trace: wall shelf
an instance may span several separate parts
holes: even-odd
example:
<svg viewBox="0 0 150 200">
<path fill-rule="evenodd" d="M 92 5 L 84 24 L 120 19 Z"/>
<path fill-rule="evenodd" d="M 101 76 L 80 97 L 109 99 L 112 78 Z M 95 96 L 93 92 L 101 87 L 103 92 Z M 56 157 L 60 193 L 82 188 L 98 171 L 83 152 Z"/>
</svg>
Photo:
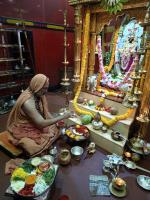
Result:
<svg viewBox="0 0 150 200">
<path fill-rule="evenodd" d="M 23 83 L 9 82 L 1 84 L 0 85 L 0 90 L 13 88 L 14 87 L 22 86 L 23 84 Z"/>
<path fill-rule="evenodd" d="M 0 71 L 0 77 L 9 76 L 20 74 L 22 74 L 22 70 L 20 69 L 16 70 L 12 70 L 4 71 Z M 29 73 L 30 70 L 24 69 L 23 68 L 24 72 L 25 73 Z"/>
<path fill-rule="evenodd" d="M 17 30 L 18 29 L 8 28 L 0 28 L 0 32 L 16 32 Z"/>
<path fill-rule="evenodd" d="M 8 62 L 19 61 L 21 59 L 19 58 L 0 58 L 0 62 Z M 25 60 L 24 57 L 23 60 Z"/>
<path fill-rule="evenodd" d="M 8 28 L 4 28 L 4 25 L 3 28 L 0 28 L 0 99 L 1 103 L 3 101 L 5 105 L 1 104 L 0 105 L 0 114 L 3 114 L 7 112 L 11 109 L 10 104 L 11 99 L 17 100 L 16 99 L 19 95 L 21 92 L 21 90 L 27 88 L 28 84 L 29 81 L 34 74 L 33 45 L 32 31 L 24 30 L 25 29 Z"/>
<path fill-rule="evenodd" d="M 0 44 L 0 47 L 7 48 L 11 48 L 9 47 L 14 48 L 19 47 L 19 45 L 17 44 Z M 22 47 L 24 46 L 22 45 L 21 45 Z"/>
</svg>

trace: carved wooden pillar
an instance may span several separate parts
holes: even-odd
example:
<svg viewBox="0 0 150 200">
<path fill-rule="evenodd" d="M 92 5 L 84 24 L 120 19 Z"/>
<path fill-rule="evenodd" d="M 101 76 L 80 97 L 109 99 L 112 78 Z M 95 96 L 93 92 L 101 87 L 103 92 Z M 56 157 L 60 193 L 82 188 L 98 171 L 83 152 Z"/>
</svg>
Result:
<svg viewBox="0 0 150 200">
<path fill-rule="evenodd" d="M 91 17 L 91 29 L 90 34 L 91 32 L 90 43 L 89 62 L 88 74 L 90 77 L 93 73 L 94 74 L 95 57 L 96 39 L 96 14 L 93 14 Z"/>
<path fill-rule="evenodd" d="M 82 85 L 82 89 L 85 90 L 86 87 L 86 80 L 87 80 L 88 59 L 89 60 L 89 49 L 87 50 L 87 53 L 86 53 L 86 68 L 85 68 L 84 79 L 83 79 L 83 85 Z M 89 36 L 90 36 L 90 33 L 88 34 L 88 47 L 89 47 Z M 84 15 L 83 24 L 85 23 L 85 16 Z M 85 31 L 86 32 L 87 30 L 83 29 L 83 36 Z M 90 27 L 91 21 L 89 22 L 90 23 L 89 25 Z M 82 49 L 83 49 L 83 46 L 82 46 Z M 83 45 L 85 45 L 83 44 Z M 90 30 L 89 30 L 90 31 Z"/>
</svg>

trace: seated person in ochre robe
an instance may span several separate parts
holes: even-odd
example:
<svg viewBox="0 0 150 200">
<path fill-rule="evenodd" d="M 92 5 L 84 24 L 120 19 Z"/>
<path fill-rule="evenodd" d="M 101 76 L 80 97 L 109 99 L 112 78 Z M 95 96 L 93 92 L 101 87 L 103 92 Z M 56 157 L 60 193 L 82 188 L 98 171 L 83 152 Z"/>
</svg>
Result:
<svg viewBox="0 0 150 200">
<path fill-rule="evenodd" d="M 49 79 L 45 75 L 41 74 L 36 74 L 31 80 L 28 88 L 24 91 L 22 93 L 17 100 L 16 103 L 11 112 L 8 119 L 7 126 L 9 133 L 9 141 L 13 143 L 14 145 L 22 147 L 30 156 L 34 156 L 39 154 L 50 147 L 50 146 L 59 136 L 59 131 L 56 126 L 56 123 L 60 120 L 70 117 L 70 113 L 68 112 L 62 116 L 60 116 L 53 118 L 48 111 L 48 107 L 45 95 L 47 92 L 49 84 Z"/>
</svg>

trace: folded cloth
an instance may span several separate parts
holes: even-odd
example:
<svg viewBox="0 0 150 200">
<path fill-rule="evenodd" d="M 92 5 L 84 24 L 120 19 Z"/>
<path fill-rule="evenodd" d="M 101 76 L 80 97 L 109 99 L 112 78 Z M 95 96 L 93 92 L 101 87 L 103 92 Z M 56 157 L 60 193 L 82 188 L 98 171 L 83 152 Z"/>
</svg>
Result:
<svg viewBox="0 0 150 200">
<path fill-rule="evenodd" d="M 109 188 L 109 181 L 107 176 L 105 175 L 100 176 L 94 175 L 90 175 L 89 178 L 89 189 L 92 196 L 103 195 L 108 196 L 110 195 Z"/>
<path fill-rule="evenodd" d="M 26 160 L 18 158 L 17 158 L 16 159 L 12 159 L 7 162 L 6 161 L 5 170 L 5 174 L 7 175 L 12 174 L 13 171 Z"/>
</svg>

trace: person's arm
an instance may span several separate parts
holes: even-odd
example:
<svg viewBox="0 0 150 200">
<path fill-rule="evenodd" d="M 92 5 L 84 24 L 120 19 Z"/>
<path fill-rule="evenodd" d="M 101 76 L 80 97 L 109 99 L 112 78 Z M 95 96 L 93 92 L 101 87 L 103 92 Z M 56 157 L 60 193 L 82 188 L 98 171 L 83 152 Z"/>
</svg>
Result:
<svg viewBox="0 0 150 200">
<path fill-rule="evenodd" d="M 37 128 L 41 129 L 50 125 L 54 124 L 59 121 L 63 119 L 69 118 L 71 116 L 70 112 L 65 113 L 64 115 L 49 119 L 44 119 L 41 115 L 37 110 L 35 106 L 35 104 L 33 100 L 30 99 L 28 100 L 23 104 L 22 109 L 35 125 Z"/>
<path fill-rule="evenodd" d="M 54 117 L 49 111 L 48 114 L 47 118 L 50 119 L 54 118 Z"/>
</svg>

